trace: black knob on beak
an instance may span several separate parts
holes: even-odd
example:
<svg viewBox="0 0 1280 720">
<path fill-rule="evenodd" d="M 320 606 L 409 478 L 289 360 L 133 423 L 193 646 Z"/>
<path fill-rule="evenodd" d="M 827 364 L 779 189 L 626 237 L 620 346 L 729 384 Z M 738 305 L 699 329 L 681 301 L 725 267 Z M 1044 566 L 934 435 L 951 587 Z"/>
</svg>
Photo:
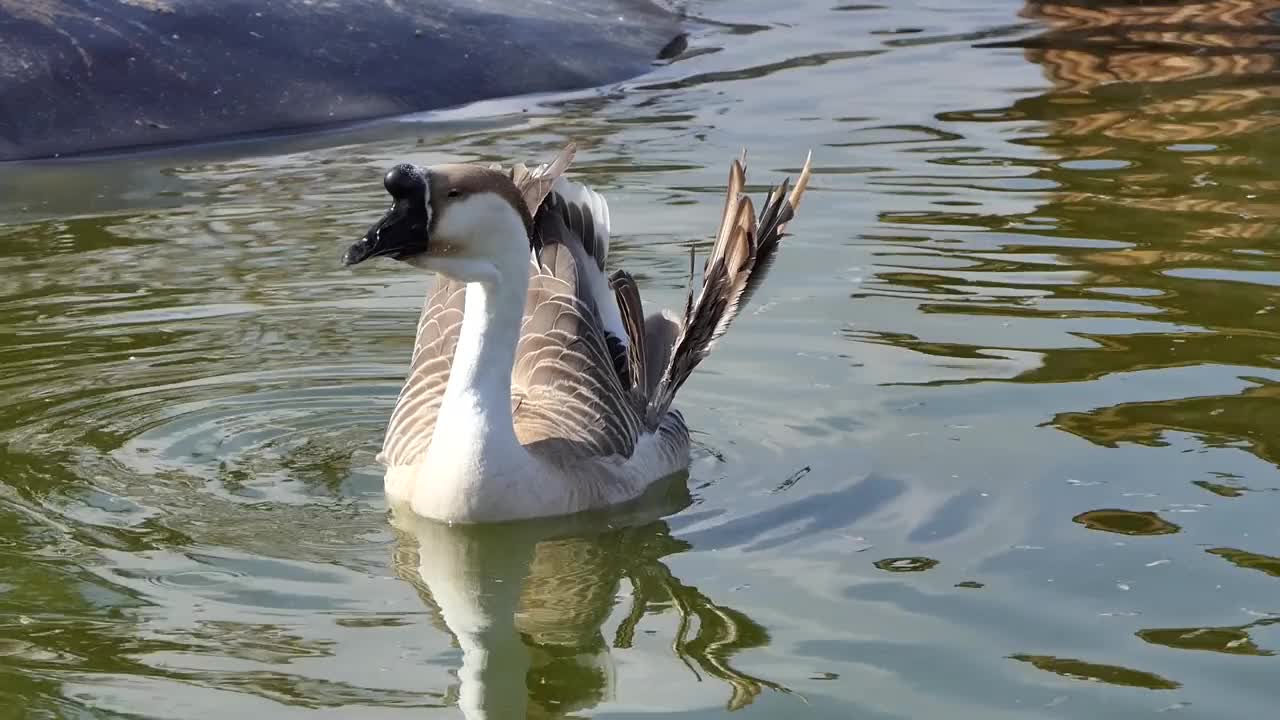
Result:
<svg viewBox="0 0 1280 720">
<path fill-rule="evenodd" d="M 405 163 L 397 165 L 387 172 L 384 178 L 384 186 L 387 192 L 396 200 L 415 198 L 420 199 L 424 197 L 426 189 L 426 182 L 421 170 L 412 164 Z"/>
<path fill-rule="evenodd" d="M 392 206 L 381 219 L 370 228 L 363 238 L 350 246 L 343 259 L 344 265 L 353 265 L 374 257 L 384 256 L 399 259 L 422 253 L 427 250 L 430 213 L 426 200 L 428 171 L 408 163 L 397 165 L 384 175 L 384 188 L 394 199 Z"/>
</svg>

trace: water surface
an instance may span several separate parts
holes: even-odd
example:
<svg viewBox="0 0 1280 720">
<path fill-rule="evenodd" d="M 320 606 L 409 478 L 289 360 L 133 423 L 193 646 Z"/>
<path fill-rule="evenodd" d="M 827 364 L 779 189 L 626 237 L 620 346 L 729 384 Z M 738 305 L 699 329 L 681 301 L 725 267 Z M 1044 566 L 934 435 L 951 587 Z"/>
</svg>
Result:
<svg viewBox="0 0 1280 720">
<path fill-rule="evenodd" d="M 0 718 L 460 717 L 459 707 L 490 707 L 494 716 L 921 718 L 1257 718 L 1275 713 L 1280 645 L 1280 254 L 1278 1 L 1140 4 L 1119 2 L 770 3 L 701 2 L 689 52 L 632 83 L 555 101 L 363 128 L 353 133 L 0 170 Z M 696 434 L 690 478 L 630 515 L 464 532 L 388 516 L 374 455 L 408 361 L 414 323 L 430 279 L 387 262 L 345 270 L 339 254 L 385 207 L 378 178 L 391 163 L 546 159 L 568 137 L 582 145 L 577 173 L 609 196 L 616 235 L 612 258 L 635 273 L 649 302 L 681 304 L 690 247 L 708 247 L 730 158 L 746 146 L 755 190 L 796 171 L 812 147 L 816 178 L 768 284 L 677 400 Z M 479 591 L 495 623 L 482 627 L 453 609 Z M 489 650 L 502 672 L 476 675 L 467 648 Z"/>
</svg>

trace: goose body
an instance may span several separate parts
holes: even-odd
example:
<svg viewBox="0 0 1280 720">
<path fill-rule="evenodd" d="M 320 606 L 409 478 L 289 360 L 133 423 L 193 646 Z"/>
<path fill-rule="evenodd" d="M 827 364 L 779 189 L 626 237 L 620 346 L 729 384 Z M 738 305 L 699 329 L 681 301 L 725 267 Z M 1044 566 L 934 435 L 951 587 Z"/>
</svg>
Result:
<svg viewBox="0 0 1280 720">
<path fill-rule="evenodd" d="M 676 391 L 726 328 L 761 279 L 808 182 L 808 162 L 791 192 L 786 180 L 771 192 L 758 217 L 744 193 L 745 166 L 733 161 L 721 226 L 697 288 L 692 284 L 684 312 L 643 315 L 637 284 L 624 270 L 607 274 L 610 220 L 606 201 L 598 193 L 563 176 L 575 152 L 571 144 L 554 161 L 531 170 L 520 164 L 508 170 L 471 165 L 395 166 L 383 181 L 395 201 L 385 217 L 346 252 L 347 265 L 382 255 L 441 275 L 423 306 L 409 372 L 390 419 L 379 459 L 386 467 L 385 488 L 392 505 L 406 505 L 417 515 L 448 522 L 495 522 L 575 513 L 631 501 L 658 480 L 687 468 L 690 433 L 680 413 L 670 407 Z"/>
</svg>

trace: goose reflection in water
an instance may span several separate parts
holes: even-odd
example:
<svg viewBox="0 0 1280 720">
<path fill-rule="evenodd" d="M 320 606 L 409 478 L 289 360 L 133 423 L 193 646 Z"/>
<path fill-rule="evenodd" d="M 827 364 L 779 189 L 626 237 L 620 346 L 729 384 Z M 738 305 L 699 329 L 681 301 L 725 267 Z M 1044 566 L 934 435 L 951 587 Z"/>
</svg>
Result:
<svg viewBox="0 0 1280 720">
<path fill-rule="evenodd" d="M 767 645 L 770 637 L 764 628 L 740 612 L 717 604 L 700 591 L 676 578 L 661 559 L 690 549 L 687 543 L 672 536 L 663 516 L 688 504 L 686 485 L 680 481 L 620 510 L 563 518 L 488 525 L 448 525 L 404 513 L 394 513 L 391 521 L 398 537 L 395 565 L 398 576 L 413 585 L 445 631 L 452 635 L 462 652 L 457 701 L 467 720 L 563 717 L 613 699 L 617 683 L 612 649 L 629 649 L 644 617 L 666 609 L 679 615 L 673 650 L 697 681 L 709 676 L 727 684 L 729 710 L 747 706 L 765 689 L 784 690 L 780 686 L 735 669 L 730 662 L 738 652 Z M 614 609 L 624 579 L 632 587 L 628 608 L 609 639 L 604 626 Z"/>
</svg>

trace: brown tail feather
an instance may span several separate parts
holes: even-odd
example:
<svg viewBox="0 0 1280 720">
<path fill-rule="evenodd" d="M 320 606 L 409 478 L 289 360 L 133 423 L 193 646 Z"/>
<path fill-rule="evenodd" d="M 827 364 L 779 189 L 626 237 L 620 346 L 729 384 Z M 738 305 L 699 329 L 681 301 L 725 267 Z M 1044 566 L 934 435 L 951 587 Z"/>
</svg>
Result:
<svg viewBox="0 0 1280 720">
<path fill-rule="evenodd" d="M 788 195 L 789 180 L 785 180 L 771 191 L 757 220 L 752 202 L 742 191 L 746 183 L 744 162 L 736 160 L 731 164 L 723 216 L 714 246 L 704 265 L 701 286 L 695 294 L 691 283 L 683 320 L 665 369 L 649 397 L 646 418 L 651 425 L 661 420 L 668 410 L 676 392 L 727 329 L 742 307 L 762 282 L 775 255 L 786 225 L 793 217 L 810 177 L 811 155 L 807 160 L 794 187 Z"/>
<path fill-rule="evenodd" d="M 637 404 L 646 403 L 649 397 L 649 372 L 646 366 L 646 332 L 640 293 L 634 278 L 628 273 L 619 269 L 610 278 L 610 282 L 628 338 L 626 365 L 627 371 L 626 378 L 630 385 L 629 388 Z"/>
<path fill-rule="evenodd" d="M 570 141 L 564 146 L 551 163 L 531 169 L 522 163 L 516 163 L 509 170 L 505 170 L 499 165 L 490 165 L 494 169 L 507 172 L 523 198 L 531 216 L 536 215 L 543 201 L 551 189 L 556 179 L 564 174 L 573 160 L 577 150 L 576 143 Z"/>
</svg>

